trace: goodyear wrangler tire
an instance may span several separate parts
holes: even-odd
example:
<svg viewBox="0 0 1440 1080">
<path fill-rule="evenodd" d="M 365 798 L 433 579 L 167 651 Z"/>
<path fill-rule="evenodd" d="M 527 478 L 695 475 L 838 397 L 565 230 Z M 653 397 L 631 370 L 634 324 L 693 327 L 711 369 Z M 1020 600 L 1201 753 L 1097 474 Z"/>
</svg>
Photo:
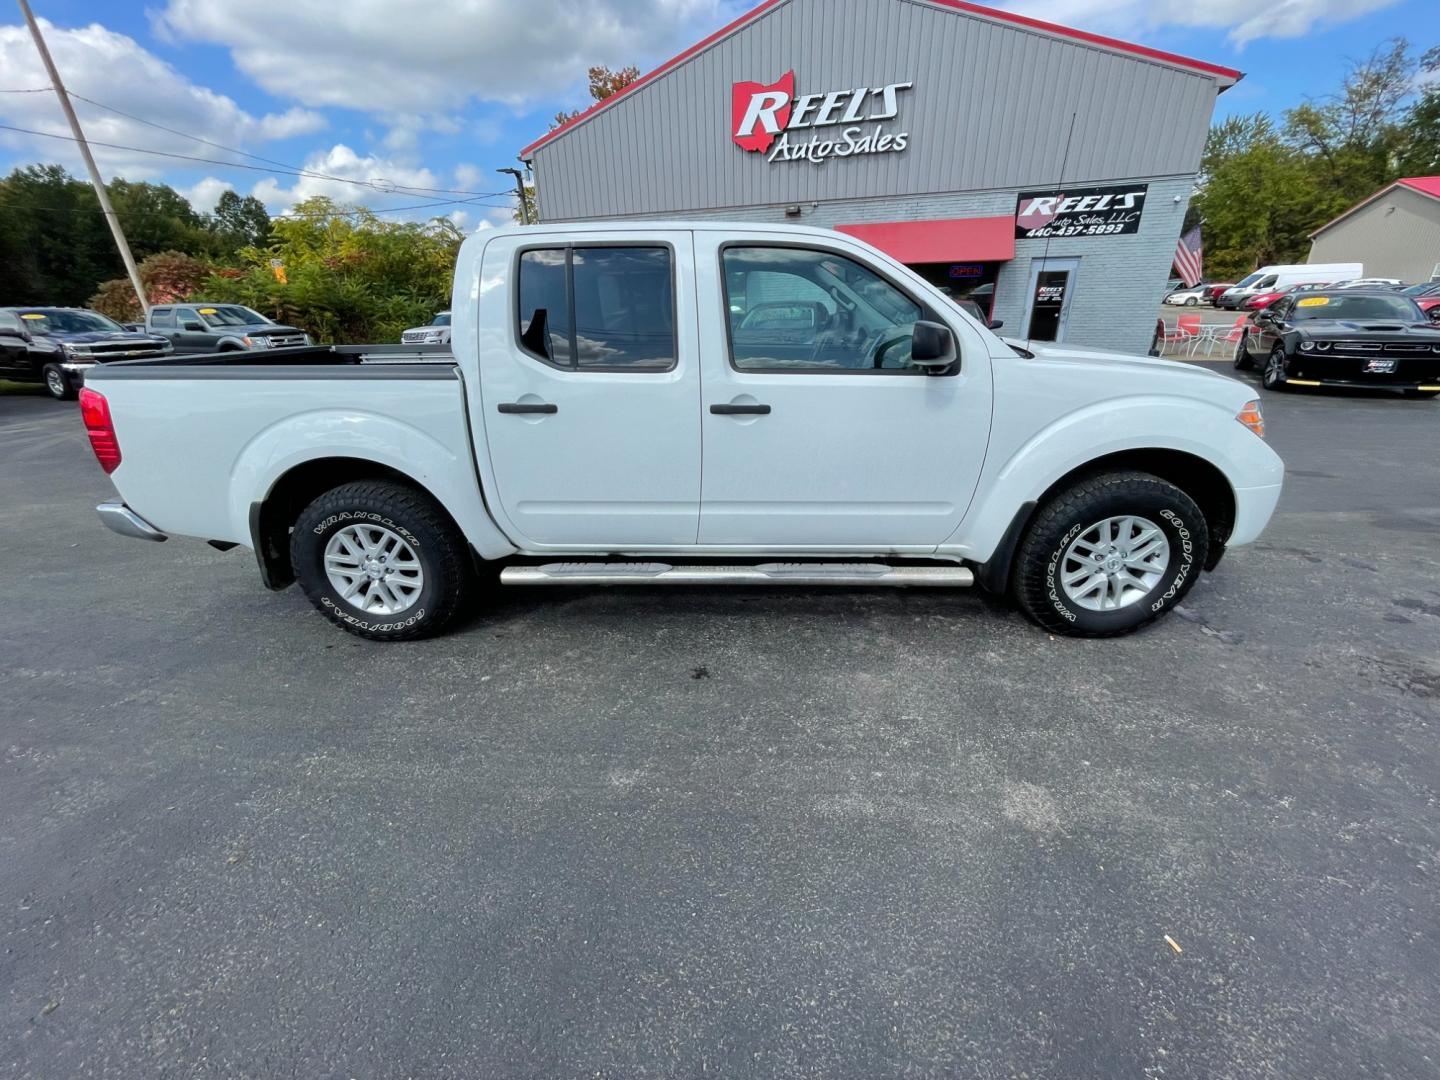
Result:
<svg viewBox="0 0 1440 1080">
<path fill-rule="evenodd" d="M 466 539 L 432 499 L 409 486 L 387 481 L 362 481 L 344 484 L 321 495 L 299 515 L 291 535 L 290 552 L 296 576 L 308 598 L 333 622 L 355 635 L 381 641 L 409 640 L 440 633 L 467 604 L 474 579 Z"/>
<path fill-rule="evenodd" d="M 1128 471 L 1095 475 L 1058 494 L 1038 512 L 1019 548 L 1012 587 L 1017 604 L 1030 619 L 1050 631 L 1077 636 L 1104 637 L 1128 633 L 1155 620 L 1185 596 L 1203 567 L 1208 549 L 1208 527 L 1197 505 L 1179 487 L 1147 473 Z"/>
</svg>

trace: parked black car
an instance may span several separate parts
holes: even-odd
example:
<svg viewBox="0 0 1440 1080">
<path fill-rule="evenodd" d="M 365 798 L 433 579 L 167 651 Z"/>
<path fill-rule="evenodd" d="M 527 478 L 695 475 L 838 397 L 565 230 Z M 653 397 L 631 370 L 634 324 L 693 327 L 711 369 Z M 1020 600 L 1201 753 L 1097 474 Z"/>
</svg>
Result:
<svg viewBox="0 0 1440 1080">
<path fill-rule="evenodd" d="M 169 342 L 152 334 L 132 332 L 105 316 L 86 309 L 51 307 L 0 307 L 0 378 L 43 383 L 54 398 L 65 400 L 75 397 L 83 381 L 83 371 L 95 363 L 162 356 L 173 351 Z"/>
<path fill-rule="evenodd" d="M 1237 369 L 1250 369 L 1258 361 L 1263 362 L 1263 385 L 1272 391 L 1294 386 L 1380 387 L 1402 390 L 1407 396 L 1434 397 L 1440 393 L 1440 326 L 1425 314 L 1412 298 L 1393 291 L 1330 290 L 1286 295 L 1254 315 L 1237 345 L 1234 364 Z"/>
</svg>

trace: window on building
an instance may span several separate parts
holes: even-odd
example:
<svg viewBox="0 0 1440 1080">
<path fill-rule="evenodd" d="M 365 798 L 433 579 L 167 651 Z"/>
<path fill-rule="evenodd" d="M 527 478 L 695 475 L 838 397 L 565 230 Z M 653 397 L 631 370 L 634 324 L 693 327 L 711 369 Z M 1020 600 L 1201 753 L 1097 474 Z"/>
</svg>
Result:
<svg viewBox="0 0 1440 1080">
<path fill-rule="evenodd" d="M 626 247 L 541 248 L 522 253 L 519 274 L 519 326 L 521 346 L 529 353 L 556 366 L 592 370 L 661 371 L 673 368 L 677 358 L 672 260 L 668 247 Z"/>
<path fill-rule="evenodd" d="M 156 328 L 173 328 L 176 324 L 174 309 L 170 308 L 153 308 L 151 314 L 151 325 Z"/>
<path fill-rule="evenodd" d="M 771 371 L 910 371 L 909 346 L 914 323 L 922 318 L 922 309 L 909 296 L 869 269 L 833 252 L 785 247 L 728 247 L 722 255 L 730 329 L 731 364 L 738 370 Z"/>
</svg>

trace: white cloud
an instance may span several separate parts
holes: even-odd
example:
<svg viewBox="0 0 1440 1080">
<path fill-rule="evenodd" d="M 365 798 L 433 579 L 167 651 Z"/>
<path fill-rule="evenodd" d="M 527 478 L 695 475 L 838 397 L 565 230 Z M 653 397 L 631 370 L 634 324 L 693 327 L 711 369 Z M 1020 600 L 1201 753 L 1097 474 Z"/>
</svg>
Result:
<svg viewBox="0 0 1440 1080">
<path fill-rule="evenodd" d="M 156 17 L 165 32 L 177 38 L 209 42 L 228 48 L 237 67 L 270 93 L 313 106 L 342 106 L 375 114 L 428 113 L 457 108 L 473 99 L 522 105 L 576 86 L 588 65 L 644 63 L 685 47 L 743 6 L 743 0 L 458 0 L 399 5 L 392 0 L 351 0 L 342 7 L 329 0 L 171 0 Z"/>
<path fill-rule="evenodd" d="M 187 200 L 198 213 L 208 213 L 214 210 L 220 196 L 225 191 L 234 189 L 233 184 L 225 180 L 208 176 L 187 188 L 184 187 L 177 189 Z"/>
<path fill-rule="evenodd" d="M 313 132 L 325 126 L 324 117 L 300 107 L 258 117 L 242 109 L 230 98 L 192 82 L 129 37 L 96 24 L 74 29 L 58 28 L 41 19 L 51 53 L 72 95 L 81 95 L 158 124 L 230 146 L 241 146 Z M 210 158 L 230 158 L 224 151 L 145 125 L 82 101 L 75 103 L 89 140 Z M 0 26 L 0 67 L 8 87 L 45 87 L 49 82 L 27 30 L 22 26 Z M 52 94 L 0 94 L 0 116 L 6 124 L 69 137 L 70 131 Z M 94 152 L 103 172 L 135 178 L 152 177 L 178 166 L 176 160 L 96 146 Z M 80 159 L 72 142 L 5 131 L 0 143 L 38 158 L 78 168 Z"/>
<path fill-rule="evenodd" d="M 311 155 L 303 164 L 304 171 L 324 176 L 308 175 L 284 179 L 290 186 L 283 186 L 280 179 L 267 177 L 256 184 L 252 193 L 261 199 L 272 212 L 282 212 L 301 200 L 319 195 L 349 204 L 371 205 L 378 209 L 391 205 L 408 205 L 423 202 L 427 196 L 395 191 L 396 188 L 439 188 L 443 186 L 429 169 L 410 166 L 398 160 L 372 155 L 360 155 L 344 144 L 336 144 L 328 150 Z M 449 209 L 441 207 L 437 212 L 444 213 Z"/>
<path fill-rule="evenodd" d="M 1251 0 L 1029 0 L 1003 4 L 1007 8 L 1037 18 L 1130 39 L 1144 31 L 1170 26 L 1228 30 L 1227 39 L 1238 48 L 1264 38 L 1292 38 L 1302 36 L 1316 27 L 1340 23 L 1396 4 L 1400 0 L 1279 0 L 1259 4 Z"/>
</svg>

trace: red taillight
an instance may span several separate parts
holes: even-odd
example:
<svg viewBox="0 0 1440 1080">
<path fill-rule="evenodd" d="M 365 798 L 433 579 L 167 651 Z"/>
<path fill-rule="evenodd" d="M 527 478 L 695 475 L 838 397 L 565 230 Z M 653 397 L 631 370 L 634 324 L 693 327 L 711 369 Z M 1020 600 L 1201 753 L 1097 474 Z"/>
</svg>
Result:
<svg viewBox="0 0 1440 1080">
<path fill-rule="evenodd" d="M 113 473 L 122 461 L 121 453 L 115 433 L 107 400 L 93 389 L 85 388 L 80 391 L 79 402 L 82 418 L 94 452 L 100 465 L 107 474 Z"/>
</svg>

